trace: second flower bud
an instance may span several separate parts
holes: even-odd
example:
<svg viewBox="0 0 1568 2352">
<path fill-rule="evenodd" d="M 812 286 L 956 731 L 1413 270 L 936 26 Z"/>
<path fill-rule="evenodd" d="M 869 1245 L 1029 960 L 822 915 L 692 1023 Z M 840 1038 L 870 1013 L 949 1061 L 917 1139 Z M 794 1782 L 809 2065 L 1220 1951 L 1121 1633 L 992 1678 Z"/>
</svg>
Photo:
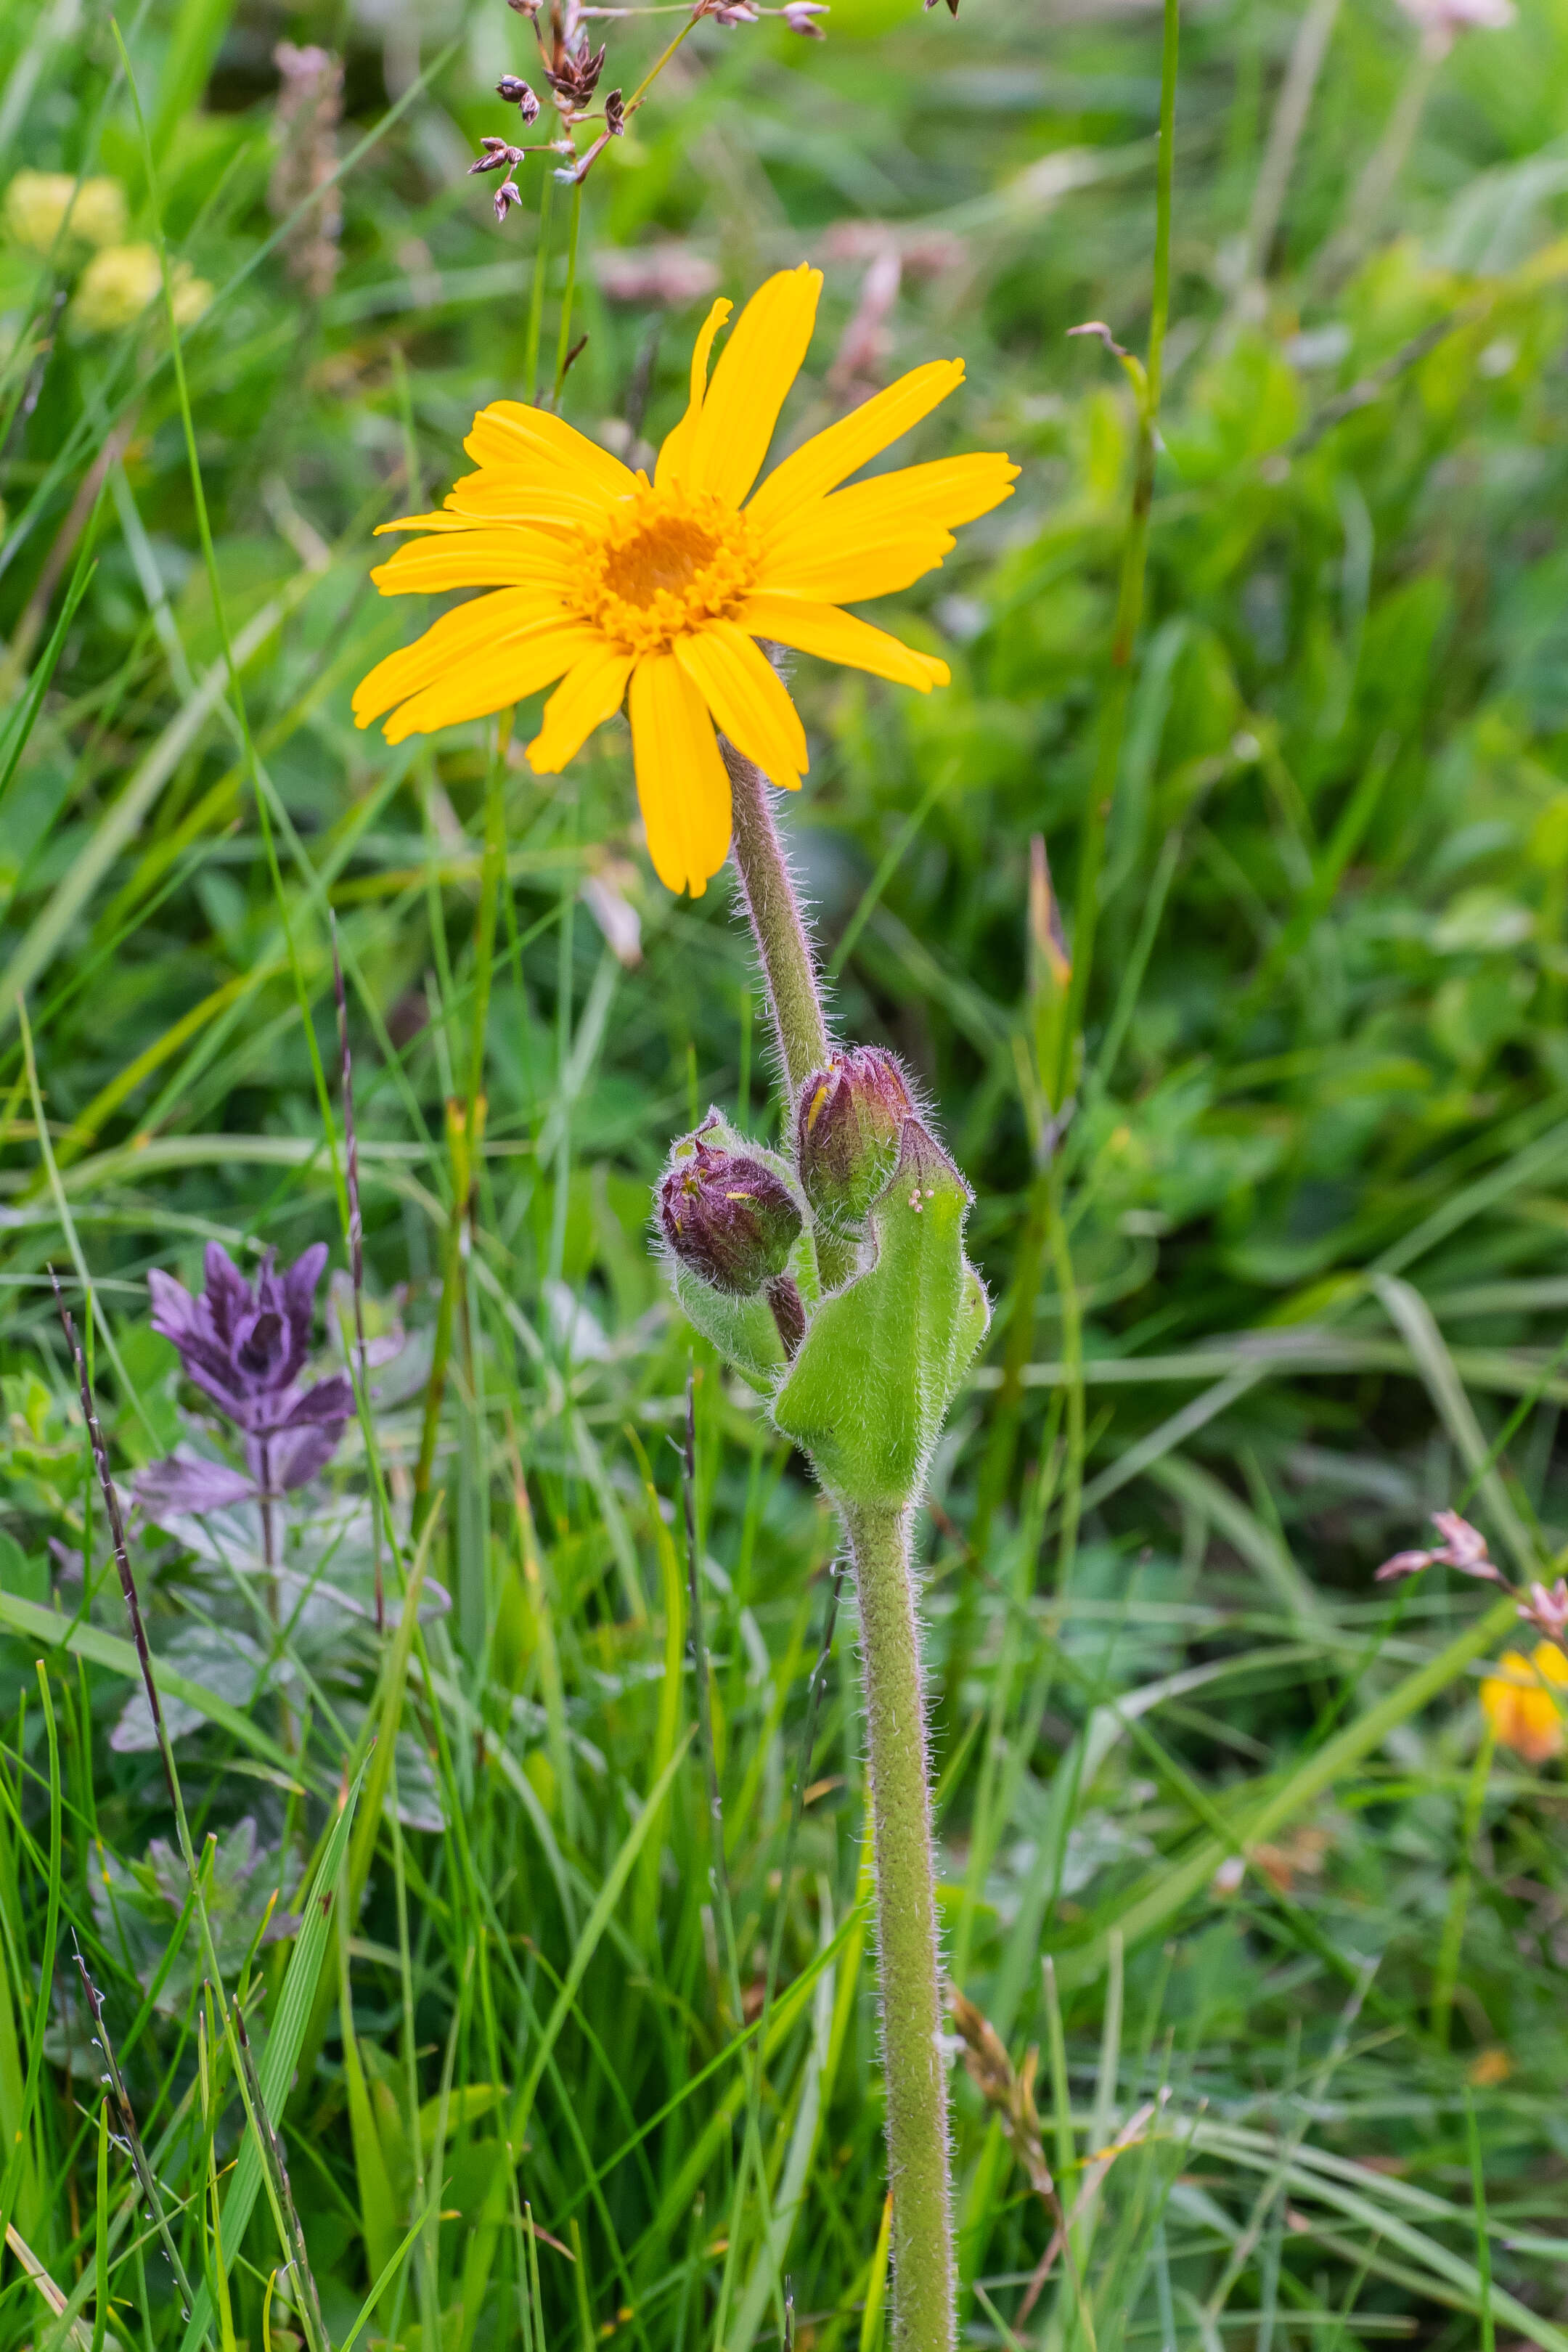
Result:
<svg viewBox="0 0 1568 2352">
<path fill-rule="evenodd" d="M 880 1048 L 851 1048 L 834 1055 L 825 1070 L 809 1076 L 801 1091 L 796 1119 L 796 1162 L 805 1194 L 816 1217 L 831 1231 L 845 1233 L 858 1228 L 887 1184 L 898 1160 L 905 1120 L 914 1114 L 914 1105 L 898 1061 Z"/>
</svg>

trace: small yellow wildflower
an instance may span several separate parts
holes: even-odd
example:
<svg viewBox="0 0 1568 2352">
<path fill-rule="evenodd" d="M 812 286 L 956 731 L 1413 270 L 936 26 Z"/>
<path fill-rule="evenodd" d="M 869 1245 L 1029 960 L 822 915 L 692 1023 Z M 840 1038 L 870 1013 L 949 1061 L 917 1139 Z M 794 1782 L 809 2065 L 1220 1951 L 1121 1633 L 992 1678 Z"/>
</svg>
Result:
<svg viewBox="0 0 1568 2352">
<path fill-rule="evenodd" d="M 79 190 L 74 173 L 24 171 L 15 174 L 6 190 L 4 216 L 7 233 L 17 243 L 42 256 L 53 250 L 69 215 L 68 234 L 98 247 L 116 244 L 125 236 L 128 212 L 123 190 L 113 178 L 95 177 L 83 180 Z"/>
<path fill-rule="evenodd" d="M 1553 1643 L 1542 1643 L 1528 1659 L 1521 1652 L 1507 1651 L 1498 1661 L 1497 1671 L 1482 1681 L 1480 1702 L 1498 1743 L 1511 1749 L 1531 1764 L 1540 1765 L 1562 1753 L 1566 1741 L 1563 1707 L 1553 1690 L 1568 1688 L 1568 1655 Z"/>
<path fill-rule="evenodd" d="M 182 331 L 195 324 L 210 306 L 214 290 L 210 282 L 193 274 L 188 264 L 177 260 L 171 269 L 171 289 L 173 314 L 176 329 Z"/>
<path fill-rule="evenodd" d="M 81 272 L 71 310 L 75 323 L 87 333 L 118 332 L 134 323 L 160 291 L 162 278 L 157 253 L 151 244 L 139 243 L 108 247 L 99 252 Z"/>
<path fill-rule="evenodd" d="M 99 253 L 87 266 L 79 282 L 71 313 L 81 331 L 93 333 L 119 331 L 135 323 L 162 292 L 162 277 L 157 253 L 150 243 L 113 247 Z M 171 265 L 171 298 L 176 329 L 184 330 L 195 324 L 209 306 L 214 293 L 209 282 L 193 275 L 189 264 L 177 259 Z"/>
<path fill-rule="evenodd" d="M 353 707 L 362 728 L 390 711 L 389 741 L 496 712 L 560 679 L 527 756 L 536 773 L 557 773 L 626 698 L 639 800 L 655 870 L 668 887 L 700 894 L 728 855 L 732 811 L 714 724 L 779 787 L 796 788 L 807 763 L 806 738 L 788 693 L 758 641 L 773 641 L 925 690 L 948 681 L 948 667 L 839 608 L 905 589 L 952 549 L 952 528 L 985 513 L 1008 496 L 1018 469 L 1001 453 L 962 456 L 839 486 L 933 409 L 963 380 L 961 361 L 935 362 L 915 370 L 794 451 L 752 496 L 782 407 L 811 341 L 822 274 L 805 267 L 770 278 L 744 309 L 709 383 L 709 355 L 732 305 L 715 301 L 695 344 L 688 411 L 663 444 L 652 482 L 546 411 L 502 401 L 482 411 L 465 446 L 480 469 L 458 482 L 442 510 L 380 527 L 433 533 L 402 548 L 372 575 L 384 594 L 481 586 L 497 591 L 445 614 L 414 645 L 385 658 L 360 685 Z"/>
</svg>

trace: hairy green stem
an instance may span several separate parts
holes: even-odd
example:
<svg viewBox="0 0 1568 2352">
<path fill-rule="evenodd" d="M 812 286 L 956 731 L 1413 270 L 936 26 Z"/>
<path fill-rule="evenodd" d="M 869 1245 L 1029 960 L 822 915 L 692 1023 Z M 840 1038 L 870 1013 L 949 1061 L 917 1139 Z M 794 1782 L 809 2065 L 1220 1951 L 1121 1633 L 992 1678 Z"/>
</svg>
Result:
<svg viewBox="0 0 1568 2352">
<path fill-rule="evenodd" d="M 945 2078 L 940 2044 L 940 1970 L 928 1762 L 921 1662 L 907 1514 L 853 1505 L 845 1508 L 860 1610 L 863 1674 L 872 1796 L 879 1951 L 889 2172 L 893 2199 L 894 2344 L 897 2352 L 950 2352 L 955 2337 L 955 2294 Z"/>
<path fill-rule="evenodd" d="M 721 747 L 731 785 L 733 851 L 761 959 L 791 1115 L 805 1080 L 826 1063 L 831 1050 L 812 950 L 767 796 L 771 788 L 761 772 L 721 736 Z M 818 1269 L 825 1291 L 838 1288 L 856 1269 L 854 1244 L 819 1231 L 815 1238 Z"/>
<path fill-rule="evenodd" d="M 807 1076 L 826 1064 L 830 1048 L 811 947 L 799 909 L 767 795 L 770 788 L 761 772 L 723 739 L 720 740 L 731 787 L 734 856 L 763 967 L 769 1003 L 792 1108 Z"/>
<path fill-rule="evenodd" d="M 945 2085 L 940 2046 L 940 1974 L 925 1712 L 906 1513 L 839 1500 L 854 1564 L 861 1616 L 863 1672 L 872 1791 L 880 1986 L 894 2248 L 896 2352 L 950 2352 L 955 2337 L 955 2290 Z M 734 854 L 762 961 L 789 1107 L 830 1051 L 813 955 L 767 796 L 770 787 L 757 769 L 721 739 L 732 792 Z M 835 1287 L 855 1270 L 854 1245 L 817 1234 L 816 1244 L 824 1287 Z"/>
</svg>

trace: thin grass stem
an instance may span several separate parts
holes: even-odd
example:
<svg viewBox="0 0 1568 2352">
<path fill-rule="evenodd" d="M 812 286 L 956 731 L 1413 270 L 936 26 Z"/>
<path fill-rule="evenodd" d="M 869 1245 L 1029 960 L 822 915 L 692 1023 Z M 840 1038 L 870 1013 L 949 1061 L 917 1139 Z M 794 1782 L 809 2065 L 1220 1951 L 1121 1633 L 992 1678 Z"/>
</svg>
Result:
<svg viewBox="0 0 1568 2352">
<path fill-rule="evenodd" d="M 1147 360 L 1142 373 L 1132 486 L 1093 777 L 1082 824 L 1066 1023 L 1069 1037 L 1083 1028 L 1093 964 L 1108 820 L 1119 777 L 1131 685 L 1131 663 L 1142 611 L 1169 302 L 1176 79 L 1180 25 L 1180 0 L 1164 0 L 1153 280 Z"/>
</svg>

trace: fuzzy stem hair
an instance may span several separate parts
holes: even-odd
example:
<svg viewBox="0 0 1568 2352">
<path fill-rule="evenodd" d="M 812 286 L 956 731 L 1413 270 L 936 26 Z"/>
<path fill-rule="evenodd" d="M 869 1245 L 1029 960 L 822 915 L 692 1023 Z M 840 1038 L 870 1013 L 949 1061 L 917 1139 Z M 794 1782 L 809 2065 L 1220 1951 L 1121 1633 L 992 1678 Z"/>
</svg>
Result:
<svg viewBox="0 0 1568 2352">
<path fill-rule="evenodd" d="M 872 1798 L 881 2023 L 885 2074 L 889 2176 L 893 2198 L 894 2345 L 897 2352 L 951 2352 L 955 2332 L 955 2296 L 946 2087 L 941 2047 L 940 1966 L 925 1716 L 908 1514 L 853 1506 L 846 1510 L 861 1620 L 864 1692 Z"/>
</svg>

